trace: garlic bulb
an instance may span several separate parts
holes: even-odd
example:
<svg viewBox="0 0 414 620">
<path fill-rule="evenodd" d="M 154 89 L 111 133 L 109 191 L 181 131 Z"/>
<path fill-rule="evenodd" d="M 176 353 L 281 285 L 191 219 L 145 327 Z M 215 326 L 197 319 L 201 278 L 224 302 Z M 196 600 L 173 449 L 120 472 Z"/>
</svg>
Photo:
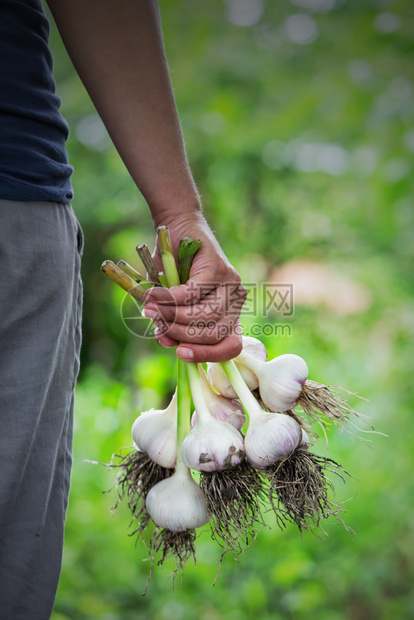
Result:
<svg viewBox="0 0 414 620">
<path fill-rule="evenodd" d="M 208 410 L 215 419 L 227 422 L 239 430 L 243 427 L 246 417 L 241 403 L 235 399 L 230 399 L 216 393 L 211 387 L 203 369 L 200 365 L 199 367 L 203 394 Z M 191 422 L 192 427 L 195 426 L 197 419 L 197 415 L 194 411 Z"/>
<path fill-rule="evenodd" d="M 252 356 L 265 362 L 267 358 L 267 352 L 265 346 L 261 341 L 256 338 L 251 336 L 242 335 L 242 352 L 247 353 Z M 237 357 L 233 360 L 237 363 Z"/>
<path fill-rule="evenodd" d="M 296 420 L 288 415 L 281 413 L 271 413 L 264 411 L 245 383 L 235 363 L 232 360 L 221 364 L 232 383 L 249 415 L 249 426 L 245 438 L 245 445 L 246 457 L 250 464 L 257 468 L 264 468 L 287 456 L 299 445 L 308 443 L 308 437 Z"/>
<path fill-rule="evenodd" d="M 244 446 L 243 437 L 239 431 L 228 423 L 215 419 L 211 414 L 205 401 L 199 372 L 196 364 L 188 364 L 187 370 L 192 394 L 197 414 L 197 423 L 184 439 L 181 448 L 181 456 L 184 462 L 188 467 L 201 471 L 214 471 L 227 469 L 240 463 L 244 457 Z"/>
<path fill-rule="evenodd" d="M 287 456 L 294 450 L 296 446 L 302 443 L 307 443 L 307 436 L 302 430 L 298 422 L 288 415 L 281 413 L 269 413 L 262 411 L 263 412 L 251 420 L 245 438 L 245 443 L 246 457 L 252 466 L 259 468 L 264 468 Z M 304 438 L 302 438 L 302 433 L 304 433 Z"/>
<path fill-rule="evenodd" d="M 155 524 L 173 532 L 181 532 L 199 527 L 207 523 L 209 519 L 206 502 L 202 490 L 192 477 L 189 469 L 180 464 L 173 476 L 165 479 L 153 486 L 146 497 L 146 508 Z"/>
<path fill-rule="evenodd" d="M 246 416 L 242 406 L 238 400 L 234 399 L 226 399 L 220 395 L 216 395 L 223 399 L 216 407 L 210 408 L 210 412 L 215 419 L 226 422 L 235 428 L 240 431 L 243 427 L 246 420 Z M 197 422 L 197 414 L 194 410 L 191 420 L 191 426 L 193 429 Z"/>
<path fill-rule="evenodd" d="M 243 348 L 241 353 L 234 360 L 235 363 L 239 371 L 250 390 L 254 390 L 259 387 L 259 381 L 255 373 L 250 369 L 248 360 L 252 357 L 261 361 L 265 362 L 267 358 L 267 352 L 265 347 L 261 341 L 253 337 L 247 336 L 242 336 L 242 344 Z"/>
<path fill-rule="evenodd" d="M 250 356 L 264 362 L 267 360 L 267 352 L 265 347 L 262 342 L 255 338 L 250 336 L 242 336 L 242 342 L 243 350 L 234 360 L 244 380 L 247 384 L 250 390 L 254 390 L 259 386 L 259 382 L 257 376 L 251 369 L 249 363 Z M 218 364 L 208 362 L 207 367 L 207 375 L 211 384 L 223 397 L 234 399 L 237 395 L 232 386 L 225 373 Z"/>
<path fill-rule="evenodd" d="M 308 375 L 308 368 L 306 362 L 299 356 L 292 354 L 287 354 L 279 356 L 267 362 L 262 361 L 244 352 L 243 357 L 243 365 L 249 368 L 257 377 L 259 384 L 260 397 L 267 408 L 273 412 L 281 412 L 286 411 L 296 406 L 298 400 Z"/>
<path fill-rule="evenodd" d="M 151 410 L 147 412 L 143 412 L 135 421 L 132 427 L 132 435 L 134 442 L 140 450 L 145 451 L 153 461 L 163 467 L 168 468 L 174 467 L 176 463 L 177 453 L 177 399 L 176 392 L 166 410 Z"/>
<path fill-rule="evenodd" d="M 209 419 L 203 418 L 198 408 L 198 416 L 197 423 L 184 440 L 181 449 L 181 455 L 184 462 L 188 467 L 201 471 L 208 471 L 208 472 L 227 469 L 239 464 L 243 459 L 245 454 L 243 437 L 238 430 L 226 422 L 214 419 L 209 413 Z"/>
<path fill-rule="evenodd" d="M 234 399 L 238 397 L 225 373 L 218 364 L 209 362 L 207 364 L 207 376 L 209 381 L 214 388 L 223 396 L 230 399 Z"/>
</svg>

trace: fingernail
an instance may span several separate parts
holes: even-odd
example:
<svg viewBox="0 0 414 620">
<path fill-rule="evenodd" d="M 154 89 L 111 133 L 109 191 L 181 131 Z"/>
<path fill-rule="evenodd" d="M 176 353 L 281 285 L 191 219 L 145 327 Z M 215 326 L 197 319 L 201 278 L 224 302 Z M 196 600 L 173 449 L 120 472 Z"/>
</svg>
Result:
<svg viewBox="0 0 414 620">
<path fill-rule="evenodd" d="M 161 346 L 166 348 L 170 348 L 175 347 L 177 343 L 166 335 L 164 334 L 162 330 L 157 327 L 154 330 L 154 336 L 156 340 L 157 343 Z"/>
<path fill-rule="evenodd" d="M 143 316 L 146 318 L 152 319 L 152 320 L 158 316 L 156 311 L 152 309 L 150 309 L 144 308 L 141 312 L 142 316 Z"/>
<path fill-rule="evenodd" d="M 176 346 L 176 343 L 171 343 L 168 339 L 161 337 L 156 339 L 157 343 L 161 346 L 165 348 L 172 348 Z"/>
<path fill-rule="evenodd" d="M 157 309 L 156 305 L 152 302 L 148 302 L 150 303 L 146 303 L 144 308 L 146 312 L 147 310 L 151 311 L 156 311 Z"/>
<path fill-rule="evenodd" d="M 190 361 L 194 359 L 194 354 L 193 350 L 187 347 L 181 347 L 181 346 L 177 348 L 177 353 L 182 360 L 185 361 Z"/>
</svg>

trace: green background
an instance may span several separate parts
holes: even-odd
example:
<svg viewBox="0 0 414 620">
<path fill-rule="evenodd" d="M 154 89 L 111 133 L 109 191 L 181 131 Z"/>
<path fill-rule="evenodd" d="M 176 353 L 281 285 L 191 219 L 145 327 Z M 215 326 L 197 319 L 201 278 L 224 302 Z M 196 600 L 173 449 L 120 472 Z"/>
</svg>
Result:
<svg viewBox="0 0 414 620">
<path fill-rule="evenodd" d="M 174 564 L 155 570 L 147 595 L 142 598 L 149 568 L 145 546 L 128 536 L 129 514 L 123 505 L 111 514 L 117 493 L 103 493 L 114 485 L 115 472 L 85 461 L 109 462 L 113 453 L 131 444 L 130 425 L 141 410 L 165 407 L 175 386 L 175 352 L 161 349 L 151 338 L 138 337 L 126 329 L 121 316 L 122 294 L 98 269 L 104 258 L 124 259 L 138 267 L 134 246 L 145 241 L 152 247 L 155 240 L 147 208 L 111 144 L 53 28 L 52 33 L 56 77 L 63 112 L 70 125 L 69 154 L 74 167 L 75 210 L 86 234 L 83 272 L 85 291 L 82 367 L 77 392 L 73 477 L 67 524 L 63 570 L 53 620 L 131 620 L 137 618 L 187 620 L 307 619 L 332 620 L 402 619 L 414 617 L 413 574 L 414 532 L 413 521 L 412 346 L 414 327 L 413 280 L 413 155 L 414 151 L 413 10 L 409 1 L 280 0 L 160 1 L 168 59 L 192 169 L 202 196 L 206 215 L 223 248 L 246 284 L 257 283 L 256 310 L 241 316 L 245 334 L 254 327 L 275 335 L 262 336 L 271 357 L 288 351 L 306 358 L 312 380 L 344 386 L 368 400 L 349 399 L 386 436 L 369 434 L 371 448 L 337 428 L 330 433 L 329 454 L 354 476 L 345 484 L 337 484 L 337 500 L 346 501 L 346 521 L 355 537 L 334 522 L 326 524 L 327 536 L 305 533 L 302 538 L 292 525 L 280 532 L 270 514 L 255 543 L 236 561 L 225 556 L 219 579 L 213 587 L 220 552 L 206 528 L 198 539 L 196 567 L 189 561 L 182 584 L 168 579 Z M 267 304 L 260 282 L 294 283 L 294 316 L 288 318 Z M 326 455 L 325 442 L 319 439 L 314 450 Z"/>
</svg>

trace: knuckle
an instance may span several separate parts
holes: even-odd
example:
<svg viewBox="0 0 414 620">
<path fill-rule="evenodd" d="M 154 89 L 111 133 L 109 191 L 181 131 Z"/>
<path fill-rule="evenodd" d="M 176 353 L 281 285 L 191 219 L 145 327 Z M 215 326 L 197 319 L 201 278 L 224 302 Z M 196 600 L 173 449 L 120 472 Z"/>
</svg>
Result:
<svg viewBox="0 0 414 620">
<path fill-rule="evenodd" d="M 215 267 L 214 269 L 216 278 L 220 281 L 225 277 L 228 271 L 228 266 L 223 260 L 219 260 L 219 261 L 215 263 Z"/>
<path fill-rule="evenodd" d="M 232 269 L 233 281 L 236 285 L 240 286 L 241 284 L 241 278 L 238 272 L 234 269 Z"/>
<path fill-rule="evenodd" d="M 238 356 L 241 353 L 242 349 L 242 342 L 241 337 L 235 334 L 233 334 L 229 339 L 228 347 L 229 355 L 231 355 L 231 359 Z"/>
<path fill-rule="evenodd" d="M 246 299 L 247 295 L 247 290 L 244 285 L 240 283 L 239 287 L 240 295 L 243 296 L 244 299 Z"/>
<path fill-rule="evenodd" d="M 218 280 L 222 283 L 229 283 L 237 285 L 240 284 L 241 280 L 240 276 L 236 269 L 227 261 L 224 260 L 217 263 L 215 267 L 215 274 Z"/>
<path fill-rule="evenodd" d="M 223 270 L 222 276 L 223 280 L 229 284 L 234 287 L 238 287 L 241 283 L 241 278 L 238 272 L 231 265 L 227 265 Z"/>
<path fill-rule="evenodd" d="M 201 336 L 205 344 L 212 344 L 214 345 L 219 343 L 224 337 L 220 330 L 220 326 L 216 323 L 212 323 L 210 326 L 207 322 L 204 332 Z"/>
<path fill-rule="evenodd" d="M 238 287 L 238 297 L 243 304 L 246 300 L 247 296 L 247 289 L 240 283 Z"/>
</svg>

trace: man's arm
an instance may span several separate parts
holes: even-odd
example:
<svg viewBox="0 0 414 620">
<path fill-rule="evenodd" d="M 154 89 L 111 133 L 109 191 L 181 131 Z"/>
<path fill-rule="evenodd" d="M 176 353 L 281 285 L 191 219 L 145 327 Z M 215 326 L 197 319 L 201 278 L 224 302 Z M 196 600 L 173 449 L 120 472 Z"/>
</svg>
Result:
<svg viewBox="0 0 414 620">
<path fill-rule="evenodd" d="M 148 203 L 155 227 L 162 224 L 169 226 L 175 251 L 182 236 L 193 236 L 202 240 L 203 244 L 194 261 L 188 286 L 174 287 L 166 300 L 164 290 L 152 289 L 148 296 L 148 316 L 157 319 L 161 316 L 167 323 L 168 335 L 158 335 L 159 343 L 169 347 L 179 341 L 183 343 L 177 350 L 178 355 L 186 359 L 185 352 L 192 351 L 194 361 L 217 361 L 227 359 L 239 353 L 241 348 L 240 336 L 234 332 L 244 293 L 237 272 L 232 268 L 203 217 L 199 198 L 188 163 L 165 55 L 158 6 L 156 0 L 47 0 L 71 59 L 132 178 Z M 194 317 L 210 326 L 196 331 L 187 329 Z M 212 315 L 206 300 L 210 296 L 218 310 Z M 155 259 L 161 268 L 160 257 L 156 250 Z M 212 330 L 212 320 L 217 327 Z"/>
</svg>

